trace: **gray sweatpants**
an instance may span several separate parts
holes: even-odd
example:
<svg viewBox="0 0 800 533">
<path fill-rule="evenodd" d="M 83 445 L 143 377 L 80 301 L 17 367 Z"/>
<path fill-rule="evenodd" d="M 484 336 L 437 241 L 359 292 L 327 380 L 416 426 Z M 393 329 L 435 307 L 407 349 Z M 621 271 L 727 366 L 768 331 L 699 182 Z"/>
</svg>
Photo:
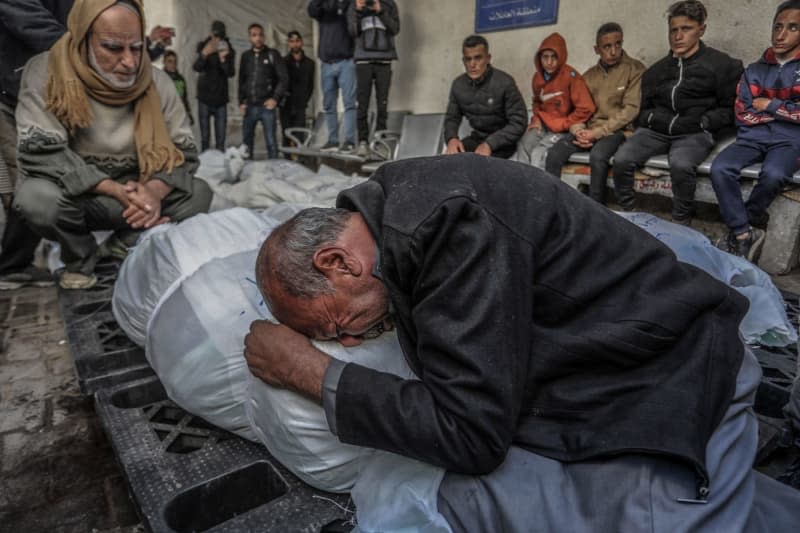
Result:
<svg viewBox="0 0 800 533">
<path fill-rule="evenodd" d="M 44 238 L 58 242 L 61 247 L 61 257 L 68 271 L 90 274 L 95 267 L 97 245 L 91 231 L 102 230 L 115 230 L 126 233 L 129 238 L 134 231 L 130 228 L 122 215 L 124 210 L 121 204 L 113 198 L 95 194 L 86 194 L 74 197 L 67 196 L 59 185 L 51 181 L 37 178 L 27 178 L 19 184 L 15 198 L 14 207 L 20 210 L 31 227 Z M 208 210 L 211 201 L 212 193 L 205 181 L 193 178 L 191 192 L 175 189 L 162 200 L 161 214 L 176 222 Z"/>
<path fill-rule="evenodd" d="M 751 470 L 758 443 L 758 421 L 751 407 L 762 374 L 757 360 L 750 350 L 746 349 L 733 400 L 722 421 L 707 445 L 706 464 L 710 478 L 710 495 L 706 504 L 679 503 L 678 498 L 695 498 L 696 482 L 692 468 L 674 461 L 650 456 L 632 455 L 611 459 L 573 463 L 563 463 L 513 447 L 503 464 L 489 475 L 478 477 L 447 474 L 440 485 L 438 507 L 455 531 L 554 532 L 647 532 L 656 533 L 703 532 L 737 532 L 796 531 L 800 522 L 800 492 Z"/>
</svg>

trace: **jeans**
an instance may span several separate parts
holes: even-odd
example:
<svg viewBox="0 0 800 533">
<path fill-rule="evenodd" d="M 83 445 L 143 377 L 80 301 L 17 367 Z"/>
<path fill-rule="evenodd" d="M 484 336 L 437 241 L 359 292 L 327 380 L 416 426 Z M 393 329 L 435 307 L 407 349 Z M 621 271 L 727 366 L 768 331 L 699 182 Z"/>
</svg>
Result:
<svg viewBox="0 0 800 533">
<path fill-rule="evenodd" d="M 546 171 L 559 178 L 560 173 L 560 167 L 556 168 L 547 169 L 546 164 L 547 152 L 561 140 L 567 138 L 571 138 L 570 133 L 554 133 L 546 128 L 540 129 L 532 128 L 527 130 L 517 143 L 517 148 L 514 160 L 531 165 Z"/>
<path fill-rule="evenodd" d="M 800 151 L 800 143 L 786 140 L 758 143 L 745 140 L 737 140 L 718 155 L 712 164 L 711 171 L 711 179 L 718 201 L 722 218 L 731 231 L 736 235 L 749 231 L 752 222 L 763 220 L 767 209 L 782 188 L 787 179 L 797 170 Z M 762 160 L 762 167 L 757 180 L 747 201 L 743 200 L 740 184 L 740 173 L 743 168 Z"/>
<path fill-rule="evenodd" d="M 21 183 L 15 199 L 15 209 L 20 211 L 32 228 L 49 240 L 57 241 L 61 247 L 61 256 L 68 271 L 89 274 L 93 271 L 96 261 L 97 242 L 91 232 L 97 230 L 114 230 L 129 233 L 133 231 L 123 216 L 124 208 L 120 202 L 108 196 L 88 193 L 77 196 L 67 196 L 62 188 L 53 181 L 40 178 L 28 178 Z M 191 181 L 191 191 L 186 191 L 175 188 L 161 201 L 161 214 L 168 217 L 174 222 L 179 222 L 198 213 L 207 212 L 212 198 L 212 193 L 205 181 L 198 178 Z"/>
<path fill-rule="evenodd" d="M 0 156 L 6 164 L 9 181 L 2 192 L 6 216 L 6 223 L 2 237 L 2 248 L 0 252 L 0 275 L 8 274 L 21 271 L 30 266 L 34 259 L 35 251 L 41 239 L 29 226 L 22 217 L 18 210 L 11 208 L 14 188 L 18 185 L 17 180 L 16 148 L 17 144 L 16 123 L 13 109 L 0 102 Z"/>
<path fill-rule="evenodd" d="M 635 209 L 634 176 L 635 169 L 642 165 L 652 156 L 667 153 L 669 162 L 673 197 L 672 218 L 677 221 L 685 221 L 694 215 L 694 196 L 696 188 L 696 168 L 706 158 L 713 148 L 715 142 L 711 133 L 705 131 L 691 134 L 669 136 L 646 128 L 637 128 L 632 137 L 622 145 L 614 157 L 613 171 L 616 197 L 619 204 L 625 210 Z"/>
<path fill-rule="evenodd" d="M 574 136 L 570 135 L 560 140 L 548 151 L 545 166 L 547 171 L 557 177 L 560 176 L 562 167 L 567 163 L 570 156 L 577 152 L 584 152 L 589 151 L 591 172 L 589 193 L 592 199 L 604 205 L 605 201 L 606 184 L 610 168 L 610 160 L 625 140 L 625 136 L 622 131 L 618 131 L 613 134 L 599 139 L 588 149 L 582 148 L 574 144 Z"/>
<path fill-rule="evenodd" d="M 201 134 L 201 150 L 206 152 L 210 147 L 210 119 L 213 115 L 214 121 L 215 143 L 216 150 L 225 151 L 225 143 L 227 123 L 227 105 L 225 104 L 215 107 L 209 106 L 198 100 L 198 105 L 199 123 Z"/>
<path fill-rule="evenodd" d="M 254 154 L 254 140 L 256 127 L 259 121 L 261 122 L 264 132 L 266 147 L 269 159 L 274 159 L 278 157 L 278 151 L 276 137 L 276 109 L 270 110 L 263 106 L 255 105 L 247 105 L 243 122 L 243 142 L 247 146 L 251 159 Z"/>
<path fill-rule="evenodd" d="M 391 82 L 392 72 L 390 63 L 358 63 L 356 66 L 357 78 L 358 111 L 357 109 L 358 136 L 361 141 L 369 141 L 368 110 L 373 83 L 375 88 L 377 117 L 375 130 L 385 130 L 387 124 L 388 108 L 388 99 Z"/>
<path fill-rule="evenodd" d="M 357 88 L 355 68 L 355 64 L 351 58 L 333 63 L 322 63 L 321 70 L 323 97 L 323 106 L 326 117 L 328 132 L 328 144 L 339 145 L 339 128 L 337 112 L 337 102 L 338 92 L 341 88 L 342 97 L 345 110 L 344 115 L 344 143 L 356 144 L 356 98 Z"/>
</svg>

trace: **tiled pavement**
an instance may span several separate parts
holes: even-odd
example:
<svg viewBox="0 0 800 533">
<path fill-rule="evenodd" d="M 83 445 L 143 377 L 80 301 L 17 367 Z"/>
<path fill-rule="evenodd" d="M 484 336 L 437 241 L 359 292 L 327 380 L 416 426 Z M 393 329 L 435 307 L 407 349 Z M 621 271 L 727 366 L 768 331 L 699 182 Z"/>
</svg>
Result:
<svg viewBox="0 0 800 533">
<path fill-rule="evenodd" d="M 0 294 L 0 336 L 2 343 L 0 354 L 0 533 L 39 532 L 82 533 L 86 532 L 131 533 L 138 530 L 138 518 L 128 497 L 122 476 L 94 411 L 93 402 L 79 391 L 57 301 L 56 288 L 41 289 L 29 288 Z"/>
</svg>

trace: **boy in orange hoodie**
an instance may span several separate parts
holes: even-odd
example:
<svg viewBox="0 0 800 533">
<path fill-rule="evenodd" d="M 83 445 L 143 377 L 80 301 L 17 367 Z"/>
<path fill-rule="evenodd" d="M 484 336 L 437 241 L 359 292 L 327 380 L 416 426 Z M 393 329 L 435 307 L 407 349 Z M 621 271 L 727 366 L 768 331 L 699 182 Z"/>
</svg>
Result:
<svg viewBox="0 0 800 533">
<path fill-rule="evenodd" d="M 560 168 L 545 168 L 546 150 L 570 132 L 570 128 L 584 123 L 591 117 L 596 108 L 590 93 L 581 75 L 567 63 L 567 49 L 565 39 L 558 33 L 553 33 L 542 41 L 534 60 L 537 69 L 532 81 L 533 97 L 532 116 L 527 132 L 520 141 L 515 159 L 542 168 L 558 177 L 560 173 Z"/>
</svg>

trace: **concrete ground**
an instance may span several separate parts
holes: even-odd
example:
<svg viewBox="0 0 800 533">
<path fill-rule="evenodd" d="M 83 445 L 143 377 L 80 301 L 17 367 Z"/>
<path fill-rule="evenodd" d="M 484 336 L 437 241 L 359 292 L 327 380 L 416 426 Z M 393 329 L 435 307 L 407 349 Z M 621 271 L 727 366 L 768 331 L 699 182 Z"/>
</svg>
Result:
<svg viewBox="0 0 800 533">
<path fill-rule="evenodd" d="M 111 533 L 133 533 L 142 530 L 119 468 L 94 410 L 93 401 L 79 393 L 55 288 L 27 288 L 0 294 L 0 336 L 2 343 L 0 354 L 0 533 L 43 532 L 74 533 L 96 532 Z"/>
</svg>

